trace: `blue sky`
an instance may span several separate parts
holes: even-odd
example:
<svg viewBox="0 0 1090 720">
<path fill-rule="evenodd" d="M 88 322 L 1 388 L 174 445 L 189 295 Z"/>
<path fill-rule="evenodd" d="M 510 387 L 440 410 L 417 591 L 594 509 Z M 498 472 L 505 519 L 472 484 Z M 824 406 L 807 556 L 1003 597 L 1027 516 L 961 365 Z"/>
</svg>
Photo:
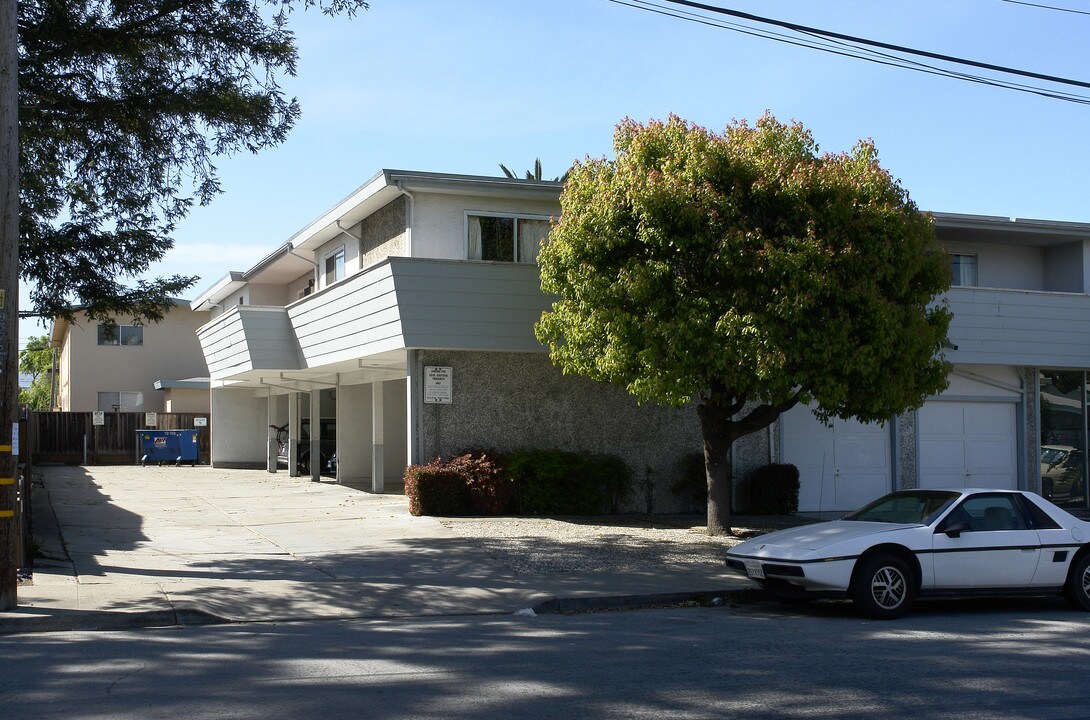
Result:
<svg viewBox="0 0 1090 720">
<path fill-rule="evenodd" d="M 224 194 L 183 221 L 176 234 L 176 247 L 151 274 L 200 274 L 191 298 L 230 270 L 245 270 L 382 168 L 499 175 L 499 162 L 522 174 L 540 156 L 547 178 L 561 174 L 576 158 L 610 156 L 613 126 L 624 116 L 643 121 L 672 113 L 719 131 L 734 118 L 754 120 L 767 109 L 782 120 L 798 120 L 810 128 L 823 151 L 847 150 L 860 138 L 874 138 L 883 164 L 926 210 L 1089 222 L 1090 107 L 855 60 L 666 17 L 603 0 L 372 0 L 371 9 L 351 19 L 297 11 L 291 19 L 301 53 L 297 76 L 282 81 L 288 94 L 298 97 L 304 114 L 285 144 L 259 154 L 219 159 Z M 713 0 L 714 5 L 909 47 L 1090 82 L 1090 15 L 1054 11 L 1000 0 Z M 1079 9 L 1077 0 L 1043 0 L 1045 4 Z M 43 327 L 24 322 L 21 335 L 44 333 Z"/>
</svg>

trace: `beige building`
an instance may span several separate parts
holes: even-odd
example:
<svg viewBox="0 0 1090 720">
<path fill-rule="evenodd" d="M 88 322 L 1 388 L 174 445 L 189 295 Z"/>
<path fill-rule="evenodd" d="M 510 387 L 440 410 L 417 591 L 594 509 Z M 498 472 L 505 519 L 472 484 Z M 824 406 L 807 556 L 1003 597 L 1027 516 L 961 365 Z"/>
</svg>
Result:
<svg viewBox="0 0 1090 720">
<path fill-rule="evenodd" d="M 209 320 L 209 312 L 191 310 L 188 301 L 178 300 L 160 323 L 136 325 L 119 320 L 113 328 L 89 320 L 81 313 L 77 313 L 73 322 L 58 318 L 54 321 L 50 336 L 51 346 L 57 350 L 57 368 L 56 409 L 63 411 L 88 412 L 97 410 L 131 412 L 209 412 L 208 371 L 195 331 Z"/>
</svg>

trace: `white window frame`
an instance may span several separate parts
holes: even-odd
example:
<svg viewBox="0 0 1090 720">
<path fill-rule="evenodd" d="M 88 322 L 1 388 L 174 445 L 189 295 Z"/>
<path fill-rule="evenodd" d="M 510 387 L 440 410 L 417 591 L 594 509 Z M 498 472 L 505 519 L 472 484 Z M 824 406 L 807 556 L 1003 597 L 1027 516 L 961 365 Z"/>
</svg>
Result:
<svg viewBox="0 0 1090 720">
<path fill-rule="evenodd" d="M 979 286 L 979 255 L 972 253 L 966 253 L 950 252 L 951 262 L 951 283 L 952 287 L 975 287 Z M 966 283 L 960 281 L 962 276 L 954 272 L 956 266 L 955 259 L 962 258 L 971 259 L 971 266 L 972 268 L 970 282 Z"/>
<path fill-rule="evenodd" d="M 143 393 L 139 391 L 122 391 L 99 391 L 97 394 L 97 402 L 99 409 L 108 412 L 144 412 L 144 404 Z M 106 403 L 110 406 L 105 408 L 103 400 L 114 400 L 115 398 L 117 402 Z M 124 403 L 127 398 L 131 404 Z M 113 397 L 103 398 L 104 395 Z"/>
<path fill-rule="evenodd" d="M 331 252 L 326 254 L 323 259 L 322 271 L 324 286 L 327 287 L 346 278 L 346 246 L 343 244 Z M 331 281 L 328 264 L 331 259 L 334 264 L 333 278 Z M 337 277 L 337 256 L 340 256 L 340 268 L 341 272 L 339 277 Z"/>
<path fill-rule="evenodd" d="M 96 341 L 99 347 L 117 347 L 121 346 L 130 347 L 143 347 L 143 326 L 131 324 L 119 324 L 115 325 L 115 336 L 111 342 L 102 342 L 103 329 L 106 323 L 99 323 L 96 327 Z M 122 329 L 138 329 L 139 342 L 134 343 L 130 342 L 122 342 Z"/>
<path fill-rule="evenodd" d="M 488 217 L 509 218 L 514 220 L 514 226 L 512 240 L 514 263 L 529 264 L 537 264 L 519 259 L 519 223 L 524 220 L 531 221 L 550 221 L 553 216 L 536 214 L 498 211 L 487 211 L 465 210 L 463 221 L 463 249 L 462 258 L 477 262 L 510 262 L 508 261 L 501 261 L 477 259 L 470 258 L 469 245 L 469 226 L 471 217 Z"/>
</svg>

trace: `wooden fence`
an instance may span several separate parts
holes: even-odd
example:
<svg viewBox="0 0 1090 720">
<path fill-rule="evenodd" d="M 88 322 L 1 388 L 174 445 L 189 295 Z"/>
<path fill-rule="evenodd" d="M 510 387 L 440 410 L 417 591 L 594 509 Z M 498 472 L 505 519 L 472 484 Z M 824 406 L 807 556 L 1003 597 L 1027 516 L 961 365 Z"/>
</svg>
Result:
<svg viewBox="0 0 1090 720">
<path fill-rule="evenodd" d="M 63 412 L 32 412 L 27 419 L 25 440 L 22 441 L 34 464 L 49 462 L 90 464 L 134 464 L 139 463 L 137 431 L 150 428 L 145 423 L 145 413 L 104 413 L 104 425 L 93 425 L 93 413 Z M 208 418 L 208 414 L 186 413 L 157 413 L 155 430 L 178 430 L 194 428 L 196 417 Z M 210 455 L 211 422 L 208 426 L 199 428 L 198 447 L 200 463 L 208 464 Z"/>
</svg>

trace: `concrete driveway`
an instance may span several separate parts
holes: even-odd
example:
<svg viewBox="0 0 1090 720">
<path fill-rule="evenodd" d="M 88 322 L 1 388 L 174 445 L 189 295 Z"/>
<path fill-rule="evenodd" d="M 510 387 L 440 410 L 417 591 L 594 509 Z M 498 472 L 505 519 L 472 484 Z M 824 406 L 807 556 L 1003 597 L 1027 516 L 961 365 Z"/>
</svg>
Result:
<svg viewBox="0 0 1090 720">
<path fill-rule="evenodd" d="M 469 538 L 459 537 L 434 518 L 410 516 L 404 495 L 372 495 L 330 482 L 317 483 L 262 471 L 218 470 L 206 467 L 43 467 L 43 486 L 35 488 L 36 532 L 43 556 L 35 562 L 33 585 L 19 588 L 19 610 L 0 614 L 0 630 L 125 626 L 221 621 L 281 621 L 322 618 L 508 613 L 564 598 L 607 606 L 625 598 L 633 602 L 690 593 L 712 594 L 744 588 L 745 581 L 707 567 L 649 568 L 636 572 L 537 576 L 517 573 L 491 558 Z"/>
</svg>

